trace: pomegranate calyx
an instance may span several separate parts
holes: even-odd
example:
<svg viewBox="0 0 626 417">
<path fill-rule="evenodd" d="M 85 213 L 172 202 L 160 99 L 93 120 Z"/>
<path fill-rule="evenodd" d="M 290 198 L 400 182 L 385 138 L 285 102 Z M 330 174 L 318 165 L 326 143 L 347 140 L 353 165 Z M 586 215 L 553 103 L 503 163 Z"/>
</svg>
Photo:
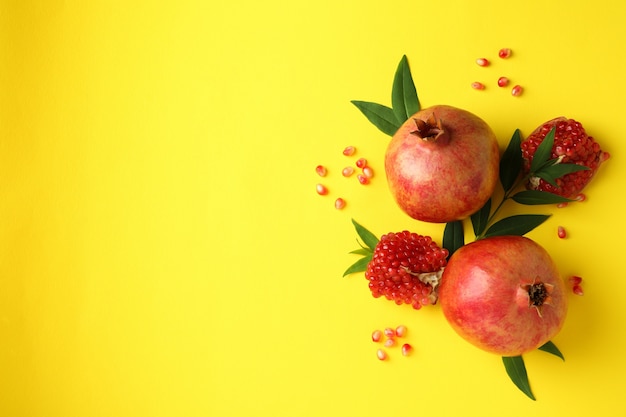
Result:
<svg viewBox="0 0 626 417">
<path fill-rule="evenodd" d="M 544 283 L 535 279 L 531 284 L 525 284 L 521 286 L 523 290 L 527 292 L 529 301 L 529 308 L 535 308 L 540 318 L 541 316 L 541 310 L 544 305 L 550 305 L 552 300 L 551 295 L 554 287 L 552 284 Z"/>
<path fill-rule="evenodd" d="M 417 273 L 412 271 L 407 267 L 404 266 L 402 267 L 409 275 L 417 277 L 422 283 L 429 285 L 434 289 L 439 285 L 445 266 L 436 271 L 430 272 L 421 273 Z"/>
<path fill-rule="evenodd" d="M 436 117 L 433 112 L 426 120 L 416 118 L 412 118 L 415 123 L 415 130 L 410 131 L 410 133 L 416 136 L 425 141 L 432 142 L 438 141 L 447 136 L 447 134 L 442 125 L 441 120 Z"/>
</svg>

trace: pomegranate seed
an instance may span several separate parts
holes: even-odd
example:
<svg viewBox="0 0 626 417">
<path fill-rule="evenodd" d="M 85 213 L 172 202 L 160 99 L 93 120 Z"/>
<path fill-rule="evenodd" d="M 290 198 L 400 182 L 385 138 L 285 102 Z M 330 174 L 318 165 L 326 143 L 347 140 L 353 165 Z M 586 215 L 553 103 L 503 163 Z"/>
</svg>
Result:
<svg viewBox="0 0 626 417">
<path fill-rule="evenodd" d="M 369 178 L 366 176 L 362 174 L 358 174 L 357 177 L 358 181 L 363 185 L 365 185 L 369 183 Z"/>
<path fill-rule="evenodd" d="M 567 235 L 565 228 L 561 226 L 558 226 L 557 233 L 559 238 L 564 239 Z"/>
<path fill-rule="evenodd" d="M 401 325 L 397 327 L 395 331 L 395 335 L 398 337 L 404 337 L 406 334 L 407 330 L 406 326 L 402 325 Z"/>
<path fill-rule="evenodd" d="M 578 193 L 580 194 L 576 195 L 575 200 L 576 200 L 580 202 L 585 201 L 586 199 L 586 195 L 582 193 Z"/>
<path fill-rule="evenodd" d="M 521 95 L 523 91 L 523 88 L 519 85 L 517 85 L 512 88 L 511 93 L 513 96 L 517 97 Z"/>
<path fill-rule="evenodd" d="M 367 160 L 364 158 L 359 158 L 356 162 L 356 166 L 359 168 L 365 168 L 363 167 L 367 166 Z"/>
<path fill-rule="evenodd" d="M 580 285 L 582 282 L 582 278 L 579 276 L 571 276 L 568 280 L 571 285 L 573 286 Z"/>
<path fill-rule="evenodd" d="M 401 348 L 403 357 L 404 356 L 408 356 L 413 349 L 411 345 L 407 343 L 404 343 Z"/>
<path fill-rule="evenodd" d="M 512 50 L 509 48 L 503 48 L 499 50 L 498 55 L 501 58 L 505 59 L 510 57 L 512 53 Z"/>
<path fill-rule="evenodd" d="M 479 66 L 484 67 L 488 66 L 490 64 L 488 60 L 485 58 L 480 58 L 476 60 L 476 62 Z"/>
<path fill-rule="evenodd" d="M 346 167 L 342 170 L 342 175 L 345 177 L 350 177 L 354 172 L 354 168 L 350 166 Z"/>
<path fill-rule="evenodd" d="M 568 206 L 568 203 L 566 202 L 562 203 L 560 203 L 555 206 L 558 208 L 564 208 Z"/>
<path fill-rule="evenodd" d="M 318 165 L 316 168 L 316 173 L 321 177 L 325 177 L 327 174 L 327 169 L 323 166 L 322 165 Z"/>
<path fill-rule="evenodd" d="M 395 330 L 389 327 L 384 329 L 384 335 L 389 338 L 391 338 L 395 336 Z"/>
<path fill-rule="evenodd" d="M 485 89 L 485 85 L 479 82 L 473 82 L 471 85 L 472 88 L 478 90 L 483 90 Z"/>
<path fill-rule="evenodd" d="M 356 148 L 353 146 L 347 146 L 343 151 L 343 155 L 347 156 L 351 156 L 352 155 L 356 152 Z"/>
<path fill-rule="evenodd" d="M 316 190 L 319 195 L 327 195 L 328 193 L 328 189 L 322 184 L 317 184 L 316 186 Z"/>
<path fill-rule="evenodd" d="M 611 156 L 609 152 L 603 151 L 601 155 L 600 156 L 600 161 L 603 162 L 609 159 Z"/>
<path fill-rule="evenodd" d="M 378 349 L 376 353 L 377 356 L 379 360 L 383 361 L 387 359 L 387 355 L 385 351 L 382 349 Z"/>
<path fill-rule="evenodd" d="M 346 205 L 346 203 L 344 199 L 342 198 L 337 198 L 335 201 L 335 208 L 339 210 L 343 209 Z"/>
<path fill-rule="evenodd" d="M 367 166 L 364 166 L 362 170 L 363 175 L 371 179 L 374 175 L 374 173 L 371 167 Z"/>
<path fill-rule="evenodd" d="M 376 342 L 380 342 L 380 341 L 382 338 L 382 332 L 379 330 L 375 330 L 372 334 L 372 341 Z"/>
<path fill-rule="evenodd" d="M 391 338 L 389 338 L 384 342 L 384 346 L 387 347 L 391 347 L 395 345 L 395 339 Z"/>
<path fill-rule="evenodd" d="M 580 296 L 584 295 L 584 293 L 582 287 L 579 285 L 574 285 L 572 289 L 573 293 L 576 295 Z"/>
<path fill-rule="evenodd" d="M 509 80 L 508 78 L 503 76 L 503 77 L 498 78 L 497 83 L 499 87 L 504 87 L 508 85 L 509 84 Z"/>
</svg>

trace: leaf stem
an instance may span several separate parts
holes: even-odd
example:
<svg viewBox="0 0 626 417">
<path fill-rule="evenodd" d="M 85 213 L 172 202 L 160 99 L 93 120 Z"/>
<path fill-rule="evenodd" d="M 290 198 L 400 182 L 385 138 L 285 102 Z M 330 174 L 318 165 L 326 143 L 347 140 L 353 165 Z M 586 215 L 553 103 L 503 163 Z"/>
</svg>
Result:
<svg viewBox="0 0 626 417">
<path fill-rule="evenodd" d="M 484 237 L 485 234 L 494 221 L 498 213 L 503 206 L 505 202 L 511 198 L 514 191 L 523 184 L 528 181 L 532 174 L 531 172 L 525 176 L 518 179 L 513 185 L 510 189 L 505 191 L 502 199 L 492 213 L 491 213 L 483 230 L 480 234 L 475 237 L 477 241 L 478 240 Z"/>
</svg>

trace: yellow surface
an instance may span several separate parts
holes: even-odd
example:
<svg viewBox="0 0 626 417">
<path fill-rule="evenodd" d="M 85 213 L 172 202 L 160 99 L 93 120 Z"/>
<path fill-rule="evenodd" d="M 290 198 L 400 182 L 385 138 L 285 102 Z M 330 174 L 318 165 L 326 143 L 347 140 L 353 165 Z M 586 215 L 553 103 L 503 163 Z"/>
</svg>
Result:
<svg viewBox="0 0 626 417">
<path fill-rule="evenodd" d="M 617 1 L 353 1 L 44 1 L 13 0 L 0 3 L 0 416 L 351 416 L 412 415 L 550 416 L 559 415 L 622 415 L 625 367 L 623 233 L 624 137 L 626 3 Z M 378 234 L 406 228 L 440 238 L 443 226 L 422 224 L 407 218 L 395 207 L 386 189 L 382 161 L 387 140 L 349 102 L 354 98 L 389 104 L 393 72 L 403 53 L 408 56 L 423 107 L 441 102 L 467 108 L 490 122 L 504 146 L 517 126 L 526 134 L 543 121 L 561 115 L 579 119 L 613 156 L 587 190 L 588 201 L 560 210 L 548 206 L 530 211 L 554 213 L 553 218 L 530 235 L 550 250 L 564 275 L 583 275 L 585 297 L 572 297 L 567 325 L 554 340 L 566 357 L 566 363 L 542 352 L 527 354 L 526 363 L 537 402 L 528 401 L 507 379 L 500 359 L 466 344 L 447 326 L 438 307 L 417 311 L 370 297 L 364 277 L 341 278 L 356 245 L 350 219 L 354 217 Z M 389 362 L 378 362 L 370 334 L 375 328 L 407 324 L 415 353 L 407 359 L 391 348 Z M 367 188 L 340 176 L 340 169 L 354 162 L 340 154 L 346 145 L 354 145 L 378 174 Z M 330 196 L 321 197 L 314 193 L 316 164 L 328 165 Z M 516 99 L 493 83 L 504 74 L 527 89 Z M 515 55 L 506 62 L 495 57 L 500 47 L 512 47 Z M 349 202 L 344 211 L 335 211 L 332 202 L 340 195 Z M 494 61 L 492 67 L 480 68 L 473 61 L 482 55 Z M 559 241 L 555 227 L 563 224 L 571 237 Z M 489 85 L 480 93 L 468 86 L 477 79 Z"/>
</svg>

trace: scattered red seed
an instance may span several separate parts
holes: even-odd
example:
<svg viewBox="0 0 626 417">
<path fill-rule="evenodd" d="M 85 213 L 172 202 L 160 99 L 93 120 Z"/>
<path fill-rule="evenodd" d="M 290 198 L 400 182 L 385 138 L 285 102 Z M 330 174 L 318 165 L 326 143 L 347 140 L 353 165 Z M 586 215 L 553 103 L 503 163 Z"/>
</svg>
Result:
<svg viewBox="0 0 626 417">
<path fill-rule="evenodd" d="M 316 172 L 319 176 L 324 177 L 327 175 L 327 170 L 324 166 L 320 165 L 319 164 L 316 168 Z"/>
<path fill-rule="evenodd" d="M 377 356 L 379 360 L 383 361 L 387 359 L 387 355 L 385 351 L 382 349 L 378 349 L 376 353 Z"/>
<path fill-rule="evenodd" d="M 372 334 L 372 341 L 375 342 L 380 342 L 382 338 L 382 332 L 379 330 L 374 330 Z"/>
<path fill-rule="evenodd" d="M 498 55 L 501 58 L 505 59 L 510 57 L 512 53 L 512 50 L 509 48 L 503 48 L 499 50 Z"/>
<path fill-rule="evenodd" d="M 402 325 L 401 325 L 397 327 L 395 331 L 395 335 L 398 337 L 404 337 L 406 334 L 407 330 L 406 326 Z"/>
<path fill-rule="evenodd" d="M 385 340 L 384 345 L 386 347 L 391 347 L 395 345 L 395 339 L 391 338 Z"/>
<path fill-rule="evenodd" d="M 389 338 L 391 338 L 395 336 L 395 330 L 389 327 L 388 327 L 384 329 L 384 335 Z"/>
<path fill-rule="evenodd" d="M 411 352 L 413 349 L 411 345 L 407 343 L 404 343 L 401 348 L 403 357 L 404 356 L 408 356 Z"/>
<path fill-rule="evenodd" d="M 555 206 L 558 208 L 564 208 L 568 206 L 568 203 L 566 202 L 562 203 L 559 203 Z"/>
<path fill-rule="evenodd" d="M 572 286 L 579 285 L 582 283 L 582 278 L 579 276 L 571 276 L 568 280 L 569 282 Z"/>
<path fill-rule="evenodd" d="M 491 63 L 485 58 L 478 58 L 476 61 L 476 62 L 479 66 L 484 67 L 488 66 Z"/>
<path fill-rule="evenodd" d="M 511 91 L 511 94 L 516 97 L 520 96 L 523 92 L 523 88 L 519 85 L 517 85 L 513 87 Z"/>
<path fill-rule="evenodd" d="M 358 174 L 357 177 L 358 181 L 363 185 L 365 185 L 369 183 L 369 178 L 366 176 L 362 174 Z"/>
<path fill-rule="evenodd" d="M 566 238 L 567 234 L 567 233 L 564 227 L 562 226 L 558 226 L 557 233 L 559 238 L 563 239 Z"/>
<path fill-rule="evenodd" d="M 350 177 L 354 172 L 354 168 L 350 166 L 346 166 L 342 171 L 342 175 L 345 177 Z"/>
<path fill-rule="evenodd" d="M 586 200 L 586 195 L 583 193 L 578 193 L 580 194 L 576 195 L 575 200 L 581 202 Z"/>
<path fill-rule="evenodd" d="M 349 156 L 353 155 L 356 151 L 356 148 L 353 146 L 347 146 L 343 151 L 343 155 Z"/>
<path fill-rule="evenodd" d="M 316 186 L 316 190 L 319 195 L 327 195 L 328 193 L 328 189 L 322 184 L 317 184 Z"/>
<path fill-rule="evenodd" d="M 343 209 L 346 205 L 346 203 L 344 199 L 342 198 L 337 198 L 335 201 L 335 208 L 339 210 Z"/>
<path fill-rule="evenodd" d="M 572 289 L 573 293 L 576 295 L 580 296 L 584 295 L 584 293 L 582 287 L 579 285 L 574 285 Z"/>
<path fill-rule="evenodd" d="M 367 166 L 364 166 L 362 170 L 363 175 L 367 176 L 366 177 L 371 179 L 374 175 L 374 173 L 371 167 Z"/>
<path fill-rule="evenodd" d="M 364 158 L 359 158 L 356 162 L 356 166 L 359 168 L 363 168 L 367 166 L 367 160 Z"/>
<path fill-rule="evenodd" d="M 478 90 L 483 90 L 485 89 L 485 85 L 479 82 L 473 82 L 471 85 L 472 88 Z"/>
<path fill-rule="evenodd" d="M 603 162 L 609 159 L 611 156 L 609 152 L 603 151 L 600 157 L 600 161 Z"/>
<path fill-rule="evenodd" d="M 504 87 L 508 85 L 509 84 L 509 80 L 508 78 L 503 76 L 498 78 L 497 83 L 499 87 Z"/>
</svg>

